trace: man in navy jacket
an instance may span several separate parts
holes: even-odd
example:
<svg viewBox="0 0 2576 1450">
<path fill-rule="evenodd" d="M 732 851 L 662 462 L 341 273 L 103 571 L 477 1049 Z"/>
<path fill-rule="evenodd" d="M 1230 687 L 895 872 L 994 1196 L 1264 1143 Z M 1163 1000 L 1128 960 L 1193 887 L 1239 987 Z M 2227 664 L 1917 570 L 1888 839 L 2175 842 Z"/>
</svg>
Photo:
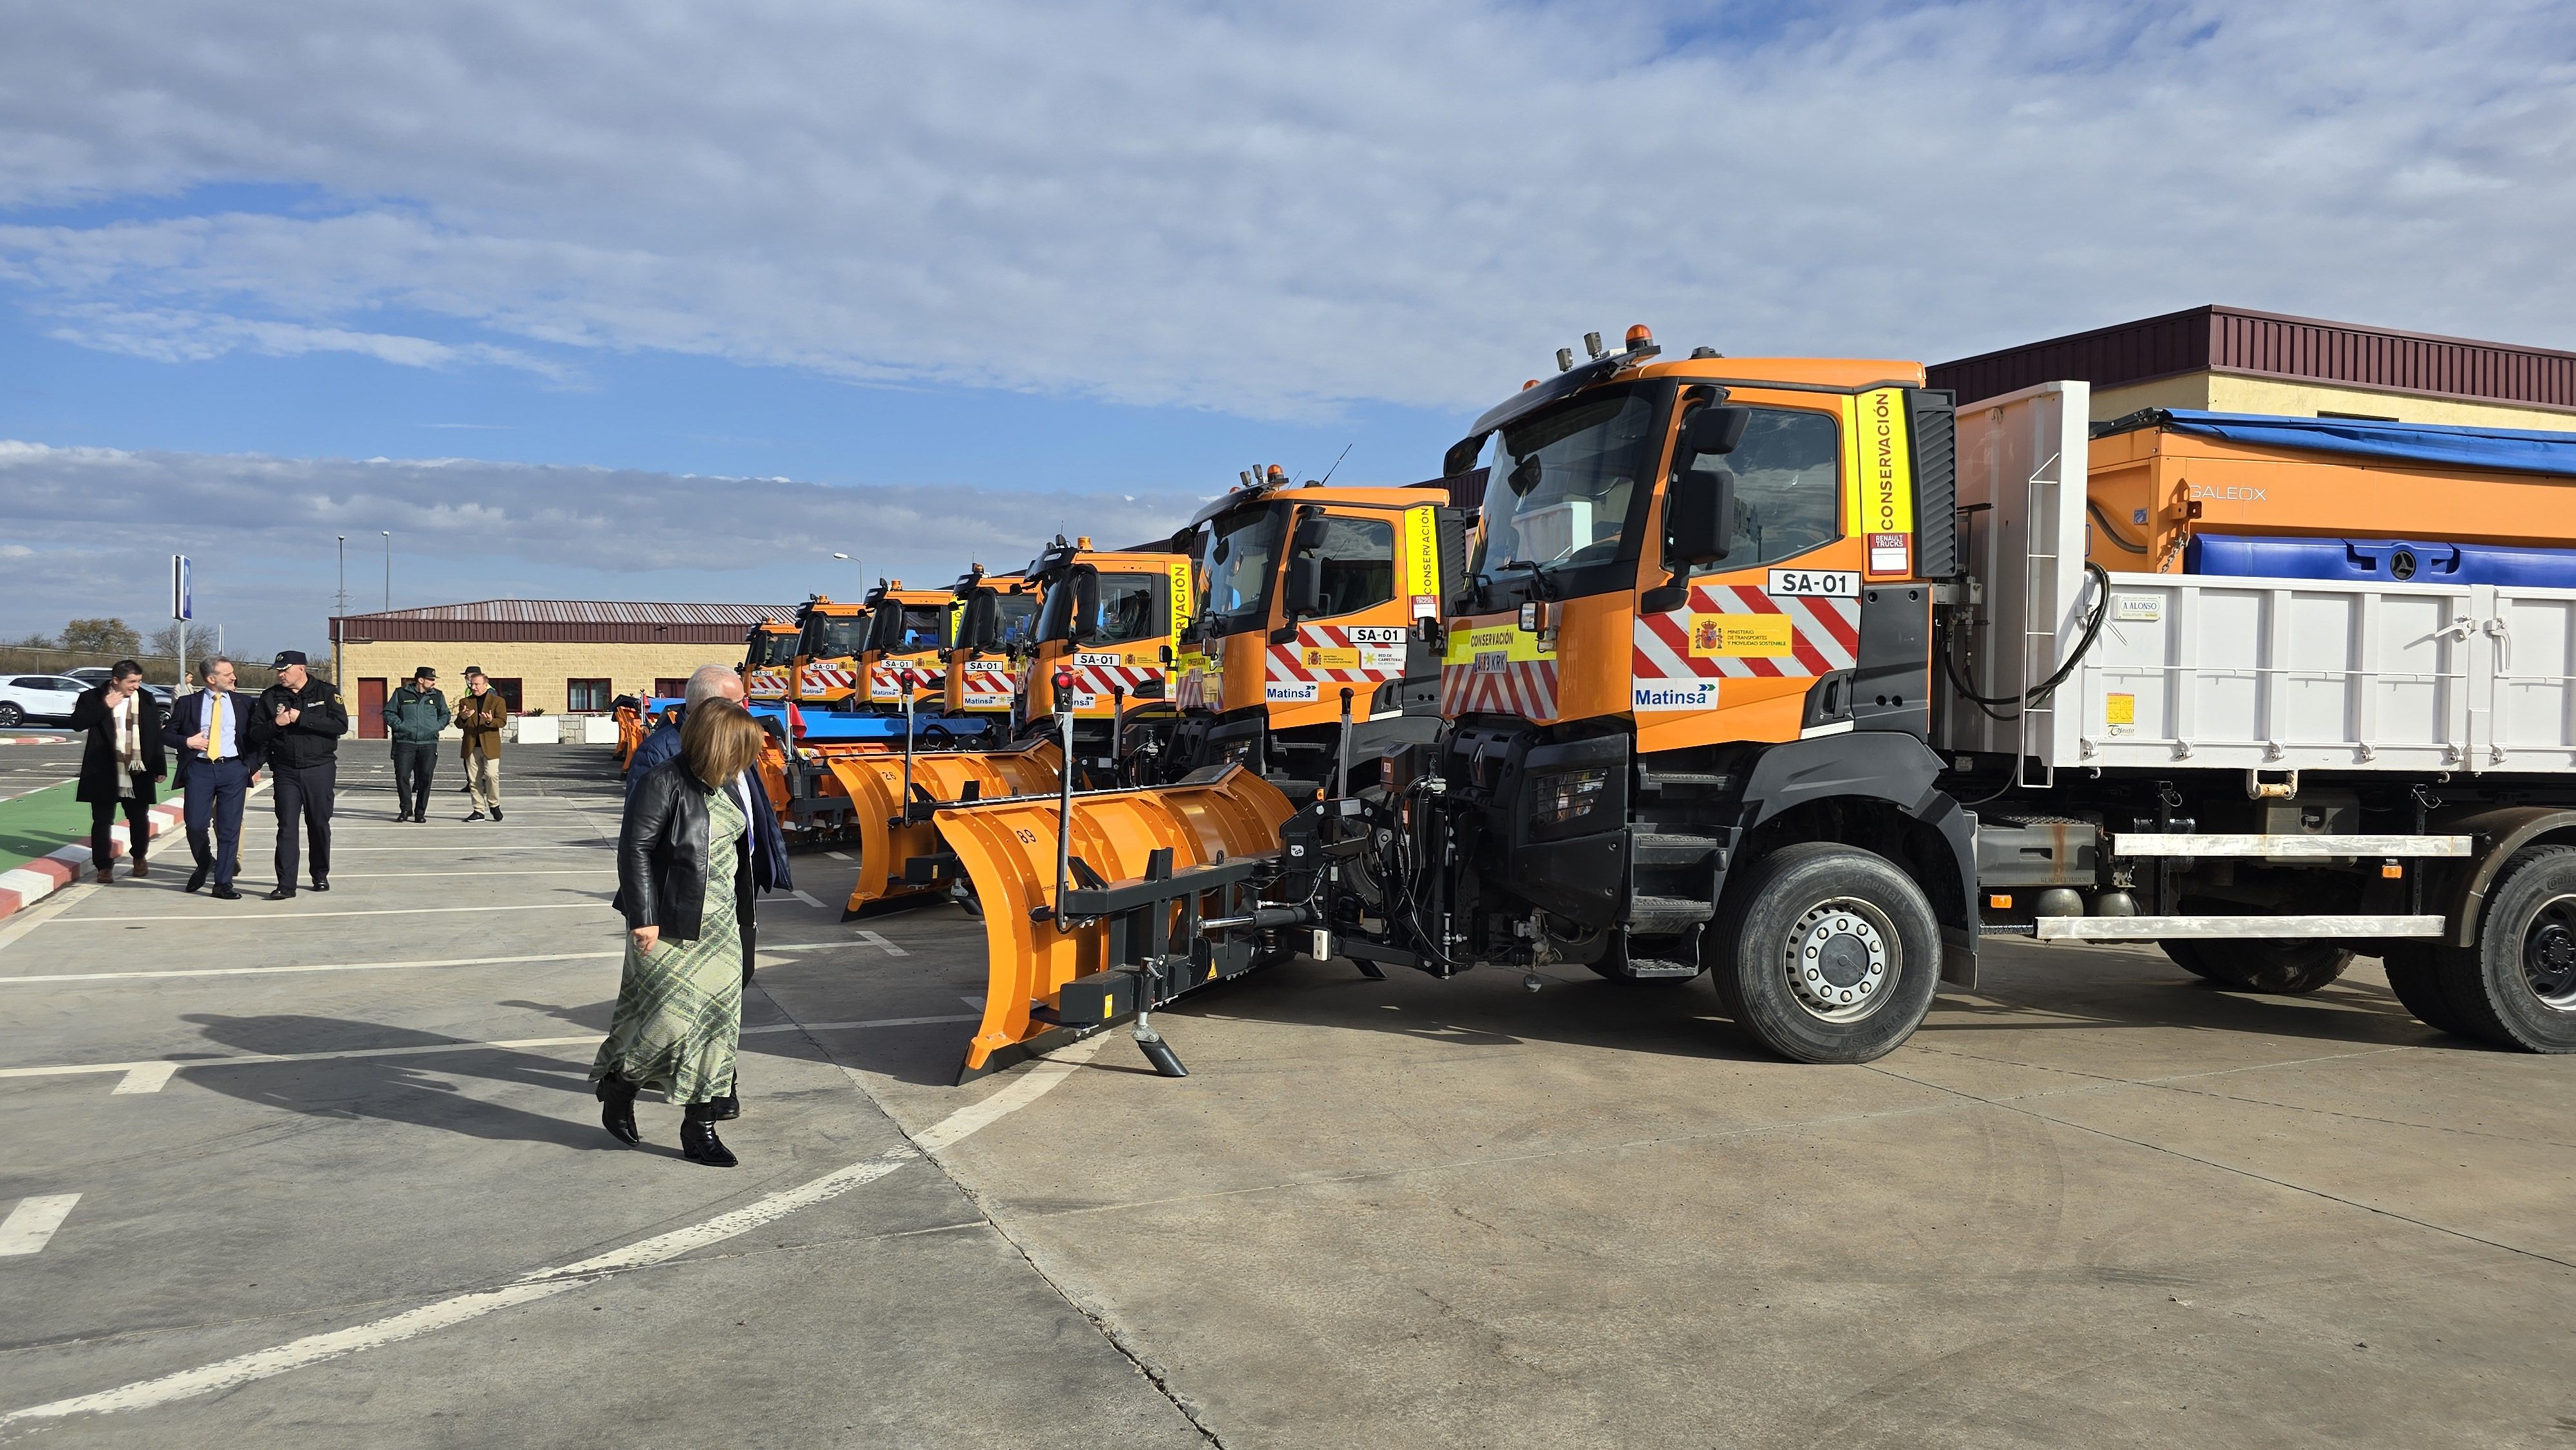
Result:
<svg viewBox="0 0 2576 1450">
<path fill-rule="evenodd" d="M 233 884 L 238 864 L 238 846 L 244 799 L 261 763 L 250 741 L 251 698 L 234 690 L 235 670 L 231 660 L 216 655 L 200 664 L 201 691 L 174 701 L 162 734 L 164 745 L 178 752 L 178 782 L 183 790 L 186 833 L 195 865 L 185 889 L 196 893 L 212 876 L 216 898 L 239 899 Z"/>
</svg>

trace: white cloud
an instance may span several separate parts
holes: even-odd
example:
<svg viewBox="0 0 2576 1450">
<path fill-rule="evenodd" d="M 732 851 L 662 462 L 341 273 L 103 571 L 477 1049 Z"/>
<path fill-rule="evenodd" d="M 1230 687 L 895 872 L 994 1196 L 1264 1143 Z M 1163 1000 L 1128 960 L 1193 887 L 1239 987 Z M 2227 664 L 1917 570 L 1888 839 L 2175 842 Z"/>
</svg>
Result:
<svg viewBox="0 0 2576 1450">
<path fill-rule="evenodd" d="M 323 637 L 337 580 L 337 534 L 349 535 L 353 610 L 378 607 L 379 529 L 392 529 L 398 606 L 509 596 L 792 602 L 818 590 L 849 596 L 880 575 L 947 583 L 972 559 L 999 569 L 1024 564 L 1054 531 L 1089 532 L 1111 545 L 1169 535 L 1197 502 L 1189 497 L 1030 493 L 893 485 L 838 487 L 779 479 L 688 477 L 646 471 L 539 466 L 465 459 L 302 459 L 60 447 L 0 439 L 0 496 L 9 499 L 11 546 L 0 548 L 0 637 L 56 629 L 70 616 L 119 612 L 131 620 L 157 616 L 169 553 L 194 556 L 203 618 L 223 619 L 257 646 L 302 647 Z M 866 575 L 828 557 L 835 548 L 856 555 Z"/>
<path fill-rule="evenodd" d="M 239 182 L 301 187 L 309 205 L 199 208 L 163 220 L 0 229 L 0 267 L 67 337 L 153 356 L 328 347 L 429 366 L 561 367 L 566 350 L 666 349 L 891 381 L 927 379 L 1274 414 L 1373 400 L 1462 409 L 1492 400 L 1581 331 L 1650 320 L 1668 340 L 1729 350 L 1943 357 L 2207 300 L 2533 342 L 2576 331 L 2559 243 L 2576 223 L 2576 10 L 2531 0 L 2452 8 L 2370 0 L 1874 3 L 1796 9 L 1472 3 L 1224 6 L 1176 0 L 916 6 L 749 0 L 713 7 L 343 4 L 319 11 L 230 0 L 26 7 L 0 54 L 0 203 L 57 205 Z"/>
</svg>

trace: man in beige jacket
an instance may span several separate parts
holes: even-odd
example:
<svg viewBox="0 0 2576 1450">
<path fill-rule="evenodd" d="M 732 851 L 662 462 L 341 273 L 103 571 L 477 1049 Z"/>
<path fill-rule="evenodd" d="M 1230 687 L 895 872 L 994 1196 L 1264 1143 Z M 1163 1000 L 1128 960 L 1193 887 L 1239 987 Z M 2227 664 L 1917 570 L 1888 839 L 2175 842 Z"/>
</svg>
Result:
<svg viewBox="0 0 2576 1450">
<path fill-rule="evenodd" d="M 504 818 L 497 789 L 503 726 L 510 717 L 507 701 L 491 687 L 489 679 L 479 667 L 469 666 L 466 672 L 468 691 L 454 705 L 453 721 L 462 733 L 461 756 L 474 808 L 467 821 Z"/>
</svg>

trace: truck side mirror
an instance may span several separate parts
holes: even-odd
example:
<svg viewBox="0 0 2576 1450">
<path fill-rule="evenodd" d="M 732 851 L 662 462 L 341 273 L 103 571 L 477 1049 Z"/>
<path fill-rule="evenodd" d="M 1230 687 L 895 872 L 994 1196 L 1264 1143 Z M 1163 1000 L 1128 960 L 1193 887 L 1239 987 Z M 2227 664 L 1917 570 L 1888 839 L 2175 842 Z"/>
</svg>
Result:
<svg viewBox="0 0 2576 1450">
<path fill-rule="evenodd" d="M 1310 514 L 1298 518 L 1291 537 L 1291 554 L 1311 554 L 1321 549 L 1326 540 L 1329 523 L 1326 515 Z"/>
<path fill-rule="evenodd" d="M 1286 611 L 1293 617 L 1307 617 L 1321 613 L 1323 604 L 1323 564 L 1321 559 L 1310 554 L 1300 554 L 1289 561 L 1286 578 Z"/>
<path fill-rule="evenodd" d="M 1690 414 L 1683 423 L 1676 452 L 1677 459 L 1687 462 L 1700 456 L 1730 454 L 1740 445 L 1750 421 L 1751 409 L 1741 405 L 1715 405 L 1700 408 Z"/>
<path fill-rule="evenodd" d="M 1097 574 L 1084 572 L 1076 575 L 1072 583 L 1074 591 L 1074 605 L 1068 621 L 1068 643 L 1078 645 L 1090 639 L 1095 634 L 1095 619 L 1099 606 L 1099 592 Z"/>
<path fill-rule="evenodd" d="M 1735 508 L 1733 472 L 1722 469 L 1695 469 L 1675 476 L 1668 489 L 1665 511 L 1667 562 L 1675 565 L 1691 566 L 1723 560 L 1729 552 Z"/>
</svg>

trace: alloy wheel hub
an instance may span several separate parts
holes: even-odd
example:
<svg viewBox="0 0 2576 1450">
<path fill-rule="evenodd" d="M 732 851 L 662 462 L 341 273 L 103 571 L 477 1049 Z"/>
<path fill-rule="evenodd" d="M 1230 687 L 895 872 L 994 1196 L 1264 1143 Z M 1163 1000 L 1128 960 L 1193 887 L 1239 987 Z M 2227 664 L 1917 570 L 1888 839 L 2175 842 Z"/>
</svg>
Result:
<svg viewBox="0 0 2576 1450">
<path fill-rule="evenodd" d="M 1786 964 L 1790 985 L 1804 1006 L 1819 1016 L 1845 1020 L 1866 1014 L 1887 984 L 1891 962 L 1886 936 L 1879 926 L 1841 903 L 1828 902 L 1811 909 L 1792 930 Z"/>
</svg>

